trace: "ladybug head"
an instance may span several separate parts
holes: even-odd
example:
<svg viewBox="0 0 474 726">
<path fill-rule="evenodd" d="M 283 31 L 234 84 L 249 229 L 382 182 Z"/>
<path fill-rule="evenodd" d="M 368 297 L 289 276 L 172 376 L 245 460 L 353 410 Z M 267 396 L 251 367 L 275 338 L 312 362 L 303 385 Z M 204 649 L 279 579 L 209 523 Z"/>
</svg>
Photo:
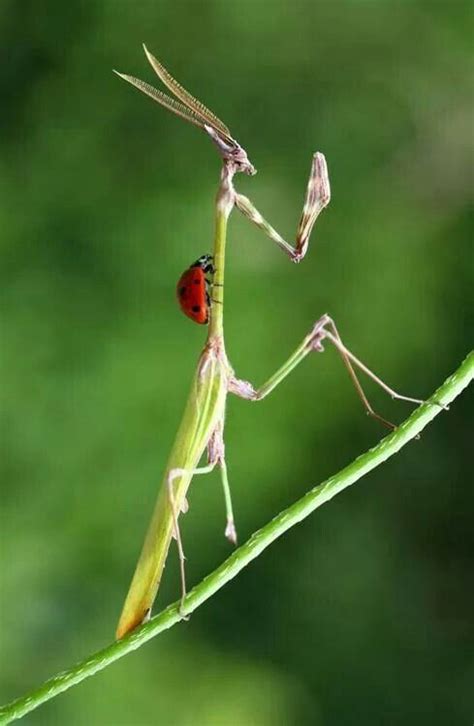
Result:
<svg viewBox="0 0 474 726">
<path fill-rule="evenodd" d="M 213 260 L 213 256 L 209 254 L 204 254 L 195 261 L 191 266 L 193 268 L 198 268 L 202 269 L 204 273 L 209 273 L 213 274 L 214 272 Z"/>
</svg>

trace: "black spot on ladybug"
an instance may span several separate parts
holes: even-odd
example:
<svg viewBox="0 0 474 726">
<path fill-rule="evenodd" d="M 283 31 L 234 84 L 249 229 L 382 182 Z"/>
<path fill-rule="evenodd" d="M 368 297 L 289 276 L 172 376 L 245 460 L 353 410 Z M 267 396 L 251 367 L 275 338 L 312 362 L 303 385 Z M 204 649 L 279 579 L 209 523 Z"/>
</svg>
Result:
<svg viewBox="0 0 474 726">
<path fill-rule="evenodd" d="M 198 305 L 194 305 L 192 308 L 192 311 L 196 313 L 199 313 L 201 309 L 202 308 Z"/>
<path fill-rule="evenodd" d="M 199 278 L 195 278 L 193 281 L 193 282 L 195 285 L 199 285 L 201 282 Z"/>
<path fill-rule="evenodd" d="M 181 297 L 185 295 L 186 291 L 186 286 L 180 287 L 179 294 Z"/>
</svg>

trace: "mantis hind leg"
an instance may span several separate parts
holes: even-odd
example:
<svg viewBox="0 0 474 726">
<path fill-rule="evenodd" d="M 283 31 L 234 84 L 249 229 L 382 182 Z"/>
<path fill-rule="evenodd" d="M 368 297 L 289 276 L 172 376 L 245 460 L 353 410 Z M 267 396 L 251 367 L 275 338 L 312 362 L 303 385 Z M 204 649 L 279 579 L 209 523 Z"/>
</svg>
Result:
<svg viewBox="0 0 474 726">
<path fill-rule="evenodd" d="M 353 354 L 343 343 L 333 320 L 327 315 L 323 315 L 315 324 L 310 332 L 282 366 L 260 387 L 256 389 L 248 382 L 233 377 L 229 383 L 229 390 L 233 393 L 248 400 L 258 401 L 264 398 L 295 369 L 298 364 L 312 352 L 323 352 L 323 341 L 330 341 L 338 351 L 346 367 L 367 414 L 376 419 L 391 430 L 397 427 L 374 411 L 364 391 L 355 370 L 362 372 L 370 378 L 394 399 L 410 402 L 416 404 L 423 404 L 423 400 L 406 396 L 398 393 L 384 382 Z"/>
<path fill-rule="evenodd" d="M 186 588 L 185 555 L 178 520 L 179 514 L 179 510 L 186 512 L 188 508 L 186 499 L 181 503 L 179 509 L 176 501 L 173 484 L 174 480 L 185 475 L 193 477 L 193 475 L 210 473 L 213 469 L 216 463 L 213 463 L 206 466 L 189 470 L 180 468 L 171 469 L 168 474 L 167 479 L 168 495 L 171 509 L 173 524 L 173 535 L 176 541 L 177 545 L 180 567 L 181 591 L 180 609 L 182 617 L 186 619 L 184 611 L 184 602 L 187 592 Z"/>
<path fill-rule="evenodd" d="M 225 536 L 232 544 L 237 545 L 237 534 L 235 526 L 230 487 L 227 472 L 227 467 L 225 459 L 225 447 L 223 435 L 223 420 L 221 420 L 216 427 L 209 441 L 208 448 L 208 455 L 209 461 L 219 466 L 224 495 L 226 514 L 226 521 Z"/>
<path fill-rule="evenodd" d="M 237 533 L 235 527 L 230 489 L 225 458 L 225 447 L 223 437 L 223 420 L 217 425 L 208 442 L 208 465 L 192 469 L 173 468 L 169 471 L 167 479 L 168 492 L 173 522 L 173 535 L 177 544 L 180 567 L 181 591 L 180 609 L 182 616 L 186 618 L 184 611 L 184 603 L 187 591 L 186 586 L 185 554 L 178 520 L 180 511 L 184 513 L 189 509 L 186 499 L 178 505 L 176 501 L 173 484 L 174 480 L 184 475 L 191 476 L 210 473 L 218 465 L 221 475 L 221 479 L 223 487 L 226 511 L 226 522 L 225 535 L 235 546 L 237 542 Z"/>
</svg>

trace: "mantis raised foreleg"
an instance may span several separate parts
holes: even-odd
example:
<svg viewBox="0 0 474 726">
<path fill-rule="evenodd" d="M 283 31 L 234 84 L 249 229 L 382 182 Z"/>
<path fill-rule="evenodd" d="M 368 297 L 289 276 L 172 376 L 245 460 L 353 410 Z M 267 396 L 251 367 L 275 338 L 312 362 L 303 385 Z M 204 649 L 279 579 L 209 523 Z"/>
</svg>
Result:
<svg viewBox="0 0 474 726">
<path fill-rule="evenodd" d="M 239 210 L 261 229 L 278 245 L 285 251 L 293 262 L 300 262 L 306 254 L 312 229 L 320 213 L 330 203 L 330 188 L 326 162 L 323 154 L 316 152 L 313 156 L 304 205 L 297 230 L 295 245 L 293 246 L 284 240 L 281 236 L 263 217 L 247 197 L 235 191 L 235 204 Z"/>
</svg>

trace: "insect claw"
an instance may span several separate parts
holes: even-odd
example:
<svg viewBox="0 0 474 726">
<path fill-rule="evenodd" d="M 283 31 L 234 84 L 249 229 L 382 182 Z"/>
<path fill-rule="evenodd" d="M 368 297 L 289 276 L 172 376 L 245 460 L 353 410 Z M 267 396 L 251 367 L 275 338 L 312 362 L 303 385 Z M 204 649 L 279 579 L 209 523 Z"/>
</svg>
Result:
<svg viewBox="0 0 474 726">
<path fill-rule="evenodd" d="M 323 341 L 327 334 L 324 326 L 326 325 L 327 321 L 327 317 L 325 314 L 321 319 L 317 321 L 307 339 L 308 343 L 309 349 L 318 352 L 324 352 Z"/>
<path fill-rule="evenodd" d="M 234 522 L 231 520 L 227 522 L 227 523 L 225 531 L 225 536 L 235 547 L 237 544 L 237 532 L 235 528 Z"/>
<path fill-rule="evenodd" d="M 183 603 L 180 603 L 180 605 L 178 609 L 178 613 L 183 621 L 188 622 L 190 619 L 190 614 L 185 613 L 183 610 Z"/>
<path fill-rule="evenodd" d="M 322 341 L 322 337 L 320 333 L 319 332 L 311 342 L 311 349 L 316 352 L 324 352 L 324 347 Z"/>
</svg>

